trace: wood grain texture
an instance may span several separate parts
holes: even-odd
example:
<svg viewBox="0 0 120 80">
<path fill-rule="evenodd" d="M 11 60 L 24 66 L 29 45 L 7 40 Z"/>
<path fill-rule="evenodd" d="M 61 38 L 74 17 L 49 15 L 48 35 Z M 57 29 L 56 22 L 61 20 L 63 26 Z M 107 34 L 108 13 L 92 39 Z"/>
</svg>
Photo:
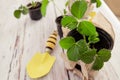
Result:
<svg viewBox="0 0 120 80">
<path fill-rule="evenodd" d="M 75 75 L 71 72 L 66 70 L 64 66 L 64 62 L 61 56 L 62 50 L 57 42 L 55 49 L 52 54 L 54 56 L 56 56 L 56 61 L 53 67 L 49 73 L 49 74 L 41 78 L 37 79 L 30 79 L 26 72 L 26 65 L 28 62 L 36 52 L 42 52 L 42 54 L 45 50 L 45 43 L 47 39 L 54 29 L 55 31 L 56 29 L 55 17 L 62 15 L 61 14 L 55 7 L 57 7 L 52 3 L 49 4 L 46 17 L 44 17 L 39 21 L 32 21 L 29 17 L 29 15 L 25 16 L 22 16 L 21 19 L 18 20 L 14 18 L 12 12 L 13 14 L 14 9 L 15 9 L 21 4 L 26 4 L 30 1 L 28 0 L 7 0 L 7 3 L 5 0 L 1 0 L 0 5 L 0 50 L 0 80 L 82 80 L 77 76 Z M 120 80 L 120 71 L 119 69 L 120 65 L 120 61 L 119 56 L 120 58 L 120 51 L 119 49 L 120 45 L 119 43 L 120 37 L 119 33 L 120 35 L 119 29 L 120 31 L 120 25 L 117 21 L 117 20 L 114 16 L 106 7 L 106 5 L 103 5 L 103 7 L 101 7 L 100 11 L 104 14 L 114 27 L 116 37 L 115 40 L 115 46 L 112 52 L 112 57 L 110 61 L 103 66 L 105 67 L 101 70 L 99 72 L 97 76 L 95 76 L 95 80 Z M 64 4 L 66 0 L 55 0 L 55 2 L 57 6 L 60 10 L 63 10 L 64 8 Z M 104 13 L 104 9 L 107 9 L 108 11 L 108 15 L 106 11 Z M 111 16 L 113 17 L 108 17 Z M 59 37 L 58 40 L 59 42 Z"/>
</svg>

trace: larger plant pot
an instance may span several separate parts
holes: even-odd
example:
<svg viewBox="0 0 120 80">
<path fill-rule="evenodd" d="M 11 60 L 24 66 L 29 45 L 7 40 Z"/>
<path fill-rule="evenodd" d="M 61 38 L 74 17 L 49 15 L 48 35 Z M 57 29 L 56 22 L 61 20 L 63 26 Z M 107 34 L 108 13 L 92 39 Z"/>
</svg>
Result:
<svg viewBox="0 0 120 80">
<path fill-rule="evenodd" d="M 91 64 L 87 64 L 87 65 L 84 63 L 80 61 L 76 62 L 76 65 L 72 63 L 68 60 L 67 60 L 66 64 L 67 63 L 66 67 L 68 70 L 72 68 L 71 67 L 72 67 L 74 73 L 83 78 L 83 77 L 87 79 L 82 79 L 83 80 L 88 80 L 89 79 L 90 80 L 94 80 L 95 75 L 97 75 L 98 71 L 96 71 L 90 68 L 92 68 L 92 62 Z M 102 29 L 98 26 L 96 26 L 96 29 L 99 35 L 100 41 L 94 44 L 91 44 L 91 48 L 96 48 L 98 50 L 105 48 L 106 49 L 112 50 L 113 49 L 114 41 L 114 40 L 111 35 L 104 30 Z M 83 36 L 75 29 L 71 31 L 69 31 L 67 36 L 71 36 L 74 37 L 75 41 L 80 41 L 78 40 L 83 39 Z M 81 70 L 79 69 L 81 66 Z M 70 65 L 68 65 L 69 63 Z M 67 66 L 71 66 L 69 67 Z M 82 77 L 81 75 L 82 73 Z M 77 66 L 79 67 L 76 67 Z"/>
<path fill-rule="evenodd" d="M 35 7 L 30 7 L 29 10 L 29 14 L 31 19 L 34 20 L 40 20 L 42 18 L 41 9 L 40 11 L 41 3 L 39 2 L 38 1 Z M 33 4 L 29 4 L 27 5 L 28 7 L 32 5 Z"/>
<path fill-rule="evenodd" d="M 98 73 L 98 71 L 92 69 L 92 63 L 90 64 L 86 64 L 79 60 L 78 62 L 73 62 L 67 59 L 67 57 L 64 53 L 65 58 L 64 56 L 65 66 L 66 68 L 71 71 L 75 74 L 79 76 L 81 78 L 83 79 L 81 80 L 94 80 L 94 78 Z M 98 50 L 105 48 L 106 49 L 112 50 L 114 45 L 114 40 L 110 34 L 104 30 L 102 29 L 98 26 L 96 26 L 96 29 L 99 35 L 100 41 L 97 43 L 91 45 L 91 48 L 96 48 Z M 77 41 L 84 38 L 83 37 L 75 28 L 74 30 L 70 31 L 67 36 L 71 36 L 74 37 L 75 41 Z"/>
<path fill-rule="evenodd" d="M 99 35 L 100 40 L 99 42 L 95 44 L 91 44 L 91 49 L 93 46 L 99 50 L 100 49 L 106 48 L 107 49 L 112 50 L 114 45 L 114 41 L 115 37 L 113 29 L 110 23 L 105 19 L 101 13 L 98 13 L 94 20 L 93 20 L 95 23 L 96 29 Z M 90 80 L 94 80 L 95 75 L 99 72 L 98 71 L 90 70 L 92 64 L 90 64 L 86 65 L 85 63 L 81 63 L 81 61 L 76 62 L 72 62 L 68 60 L 66 55 L 64 53 L 63 58 L 65 62 L 65 66 L 68 70 L 73 71 L 73 73 L 77 74 L 79 76 L 83 78 L 81 79 L 84 80 L 88 80 L 88 77 Z M 83 38 L 82 35 L 77 32 L 76 29 L 75 29 L 71 31 L 67 29 L 63 28 L 62 29 L 61 22 L 62 17 L 58 17 L 56 21 L 58 21 L 57 24 L 58 26 L 59 24 L 58 29 L 59 33 L 61 33 L 62 31 L 63 35 L 62 34 L 63 38 L 65 36 L 73 36 L 75 39 L 77 41 Z M 60 31 L 59 29 L 60 27 Z M 81 75 L 82 73 L 82 76 Z"/>
</svg>

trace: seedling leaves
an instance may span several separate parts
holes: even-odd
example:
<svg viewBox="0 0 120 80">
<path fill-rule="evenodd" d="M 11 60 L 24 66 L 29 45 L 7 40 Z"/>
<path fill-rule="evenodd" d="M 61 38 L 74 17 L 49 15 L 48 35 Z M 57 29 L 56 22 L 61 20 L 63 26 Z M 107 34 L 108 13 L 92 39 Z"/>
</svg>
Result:
<svg viewBox="0 0 120 80">
<path fill-rule="evenodd" d="M 72 15 L 79 19 L 83 17 L 87 9 L 87 2 L 84 0 L 80 0 L 82 1 L 75 1 L 72 6 L 71 9 L 71 11 Z"/>
<path fill-rule="evenodd" d="M 89 43 L 96 43 L 100 41 L 99 37 L 95 35 L 90 36 L 88 37 Z"/>
<path fill-rule="evenodd" d="M 85 52 L 85 53 L 80 56 L 80 60 L 84 61 L 83 62 L 88 64 L 94 61 L 94 58 L 96 53 L 96 49 L 91 49 Z"/>
<path fill-rule="evenodd" d="M 69 60 L 73 61 L 77 61 L 80 60 L 80 56 L 86 51 L 88 50 L 87 46 L 84 40 L 81 40 L 77 42 L 73 45 L 72 44 L 72 48 L 71 46 L 67 51 L 67 55 Z"/>
<path fill-rule="evenodd" d="M 102 3 L 101 2 L 100 0 L 91 0 L 92 3 L 96 3 L 96 7 L 100 7 Z"/>
<path fill-rule="evenodd" d="M 14 12 L 14 16 L 18 19 L 19 19 L 21 15 L 21 11 L 19 10 L 15 10 Z"/>
<path fill-rule="evenodd" d="M 22 6 L 22 9 L 21 11 L 25 16 L 28 12 L 28 8 L 24 6 Z"/>
<path fill-rule="evenodd" d="M 91 22 L 87 21 L 84 21 L 80 22 L 80 23 L 78 27 L 78 32 L 84 35 L 89 36 L 96 35 L 96 28 L 95 27 Z"/>
<path fill-rule="evenodd" d="M 99 57 L 96 57 L 96 59 L 92 67 L 94 70 L 99 70 L 103 67 L 104 63 Z"/>
<path fill-rule="evenodd" d="M 42 4 L 41 9 L 42 16 L 45 16 L 46 14 L 47 4 L 48 6 L 49 1 L 47 0 L 42 0 Z"/>
<path fill-rule="evenodd" d="M 78 61 L 80 58 L 79 49 L 78 45 L 75 44 L 67 50 L 67 55 L 69 60 L 74 61 Z"/>
<path fill-rule="evenodd" d="M 67 37 L 62 39 L 61 38 L 60 42 L 59 42 L 61 47 L 65 49 L 68 49 L 72 46 L 74 46 L 72 45 L 76 42 L 75 41 L 73 37 Z"/>
<path fill-rule="evenodd" d="M 62 19 L 61 23 L 63 27 L 68 27 L 70 29 L 75 29 L 76 28 L 78 23 L 76 19 L 72 16 L 64 16 Z"/>
<path fill-rule="evenodd" d="M 111 54 L 110 50 L 105 49 L 101 49 L 98 53 L 98 55 L 102 61 L 106 62 L 110 59 L 111 55 Z"/>
</svg>

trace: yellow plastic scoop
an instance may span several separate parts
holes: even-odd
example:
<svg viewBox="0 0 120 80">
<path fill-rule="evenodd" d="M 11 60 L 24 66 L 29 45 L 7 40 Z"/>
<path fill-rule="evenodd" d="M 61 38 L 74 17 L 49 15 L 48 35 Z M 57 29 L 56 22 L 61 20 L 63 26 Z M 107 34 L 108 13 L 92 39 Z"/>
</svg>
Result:
<svg viewBox="0 0 120 80">
<path fill-rule="evenodd" d="M 27 72 L 30 77 L 33 78 L 39 78 L 47 74 L 48 74 L 48 73 L 52 67 L 55 61 L 55 57 L 50 55 L 51 51 L 54 49 L 56 42 L 57 38 L 56 40 L 57 36 L 57 32 L 55 30 L 52 35 L 51 34 L 47 41 L 46 45 L 46 49 L 45 53 L 41 54 L 42 53 L 36 53 L 28 63 L 26 69 L 27 67 Z"/>
<path fill-rule="evenodd" d="M 54 56 L 50 56 L 49 53 L 45 52 L 47 53 L 40 54 L 42 53 L 36 53 L 28 64 L 27 67 L 27 71 L 28 75 L 32 78 L 36 78 L 41 77 L 45 75 L 49 72 L 52 67 L 52 65 L 53 65 L 55 61 L 55 57 Z"/>
</svg>

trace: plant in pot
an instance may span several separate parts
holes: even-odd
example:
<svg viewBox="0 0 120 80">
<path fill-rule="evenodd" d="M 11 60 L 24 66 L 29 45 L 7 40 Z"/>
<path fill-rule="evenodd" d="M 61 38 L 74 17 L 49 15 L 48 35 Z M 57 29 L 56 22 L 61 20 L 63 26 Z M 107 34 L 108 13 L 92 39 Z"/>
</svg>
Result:
<svg viewBox="0 0 120 80">
<path fill-rule="evenodd" d="M 79 66 L 81 72 L 80 73 L 79 73 L 77 69 L 76 74 L 78 73 L 78 76 L 81 73 L 82 73 L 85 78 L 82 79 L 87 80 L 88 80 L 88 76 L 93 76 L 93 74 L 89 74 L 92 72 L 90 71 L 96 71 L 100 70 L 103 66 L 105 62 L 106 62 L 110 59 L 111 55 L 111 50 L 113 47 L 113 40 L 112 38 L 107 32 L 100 28 L 98 27 L 100 26 L 96 25 L 87 19 L 85 15 L 86 15 L 88 11 L 87 10 L 90 6 L 92 3 L 96 3 L 96 6 L 100 8 L 101 2 L 100 0 L 91 0 L 89 4 L 86 0 L 75 0 L 71 5 L 70 9 L 71 15 L 64 15 L 56 20 L 58 24 L 70 30 L 67 36 L 61 39 L 60 42 L 59 41 L 61 47 L 66 50 L 66 53 L 68 60 L 66 60 L 69 64 L 69 68 L 67 69 L 73 70 Z M 58 30 L 58 32 L 62 32 L 62 30 Z M 83 70 L 81 69 L 85 69 Z M 86 69 L 86 72 L 85 70 Z"/>
<path fill-rule="evenodd" d="M 23 6 L 22 4 L 19 8 L 14 11 L 14 15 L 18 20 L 21 16 L 21 14 L 26 15 L 29 13 L 31 19 L 34 20 L 39 20 L 43 17 L 41 16 L 45 16 L 46 12 L 46 8 L 48 3 L 48 0 L 42 0 L 42 2 L 31 1 L 33 2 L 30 3 L 26 5 L 28 6 Z"/>
</svg>

